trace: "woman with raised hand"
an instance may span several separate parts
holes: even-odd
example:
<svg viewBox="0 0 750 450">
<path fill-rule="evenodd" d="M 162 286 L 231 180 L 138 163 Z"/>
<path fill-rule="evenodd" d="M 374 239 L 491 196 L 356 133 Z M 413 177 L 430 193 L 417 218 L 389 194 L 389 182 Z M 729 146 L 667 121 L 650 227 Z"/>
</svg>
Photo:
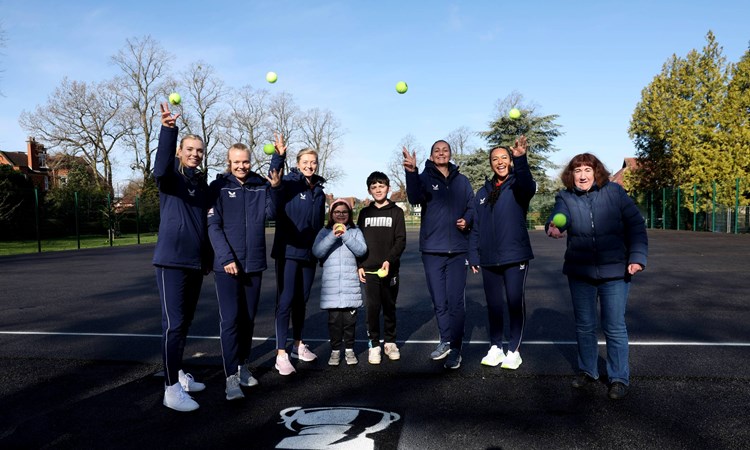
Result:
<svg viewBox="0 0 750 450">
<path fill-rule="evenodd" d="M 160 222 L 157 242 L 153 259 L 161 303 L 162 319 L 162 349 L 165 378 L 164 405 L 178 411 L 192 411 L 200 406 L 187 392 L 196 392 L 204 389 L 205 385 L 194 380 L 192 376 L 182 371 L 182 360 L 188 331 L 194 316 L 204 276 L 210 269 L 211 252 L 207 234 L 206 217 L 209 200 L 208 187 L 204 175 L 199 169 L 204 156 L 204 144 L 201 138 L 195 135 L 185 135 L 177 147 L 178 131 L 175 122 L 179 114 L 173 116 L 166 102 L 161 105 L 161 128 L 154 168 L 154 175 L 159 192 L 160 206 Z"/>
</svg>

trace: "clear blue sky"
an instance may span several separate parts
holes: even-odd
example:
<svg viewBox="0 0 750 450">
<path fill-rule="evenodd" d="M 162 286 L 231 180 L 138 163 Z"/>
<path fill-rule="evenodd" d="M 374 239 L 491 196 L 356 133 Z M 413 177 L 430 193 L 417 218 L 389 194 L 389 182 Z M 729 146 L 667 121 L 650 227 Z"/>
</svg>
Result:
<svg viewBox="0 0 750 450">
<path fill-rule="evenodd" d="M 543 114 L 557 114 L 564 135 L 554 143 L 560 150 L 551 159 L 560 165 L 584 150 L 596 153 L 613 172 L 620 168 L 624 157 L 635 154 L 626 129 L 641 92 L 672 54 L 682 56 L 705 45 L 705 34 L 712 29 L 728 60 L 736 63 L 750 42 L 750 2 L 745 1 L 530 1 L 417 2 L 395 1 L 228 1 L 204 2 L 0 0 L 0 21 L 6 33 L 6 48 L 1 50 L 0 150 L 25 151 L 26 134 L 17 123 L 21 112 L 43 104 L 64 76 L 81 81 L 102 81 L 117 73 L 109 59 L 131 38 L 149 34 L 176 57 L 172 64 L 176 74 L 198 59 L 212 64 L 228 86 L 240 87 L 247 84 L 273 92 L 288 91 L 302 109 L 317 107 L 331 110 L 345 129 L 337 162 L 347 174 L 343 181 L 326 187 L 337 196 L 367 197 L 364 179 L 373 170 L 383 170 L 403 137 L 412 133 L 424 148 L 462 125 L 474 131 L 487 130 L 498 100 L 517 90 Z M 118 157 L 120 182 L 130 176 L 128 155 Z M 393 87 L 400 79 L 410 84 L 408 94 L 398 96 Z M 269 69 L 279 73 L 279 82 L 270 86 L 263 78 Z M 475 137 L 475 147 L 485 144 Z"/>
</svg>

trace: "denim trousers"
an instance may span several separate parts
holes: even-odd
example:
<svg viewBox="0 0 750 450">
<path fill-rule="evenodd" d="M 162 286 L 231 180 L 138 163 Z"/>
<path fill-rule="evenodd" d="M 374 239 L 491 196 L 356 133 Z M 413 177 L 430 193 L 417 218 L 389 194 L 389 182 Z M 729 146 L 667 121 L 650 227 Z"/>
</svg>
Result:
<svg viewBox="0 0 750 450">
<path fill-rule="evenodd" d="M 597 304 L 599 305 L 601 322 L 606 344 L 606 368 L 610 383 L 617 381 L 629 385 L 628 338 L 625 317 L 630 281 L 622 279 L 594 280 L 568 277 L 575 318 L 579 370 L 598 380 Z"/>
</svg>

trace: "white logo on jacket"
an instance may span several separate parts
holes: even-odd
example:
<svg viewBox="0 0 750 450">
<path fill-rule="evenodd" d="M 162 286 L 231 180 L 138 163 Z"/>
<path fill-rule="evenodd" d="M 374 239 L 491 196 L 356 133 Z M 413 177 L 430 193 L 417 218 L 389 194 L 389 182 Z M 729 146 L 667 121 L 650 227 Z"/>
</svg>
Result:
<svg viewBox="0 0 750 450">
<path fill-rule="evenodd" d="M 232 191 L 228 191 L 229 198 L 236 198 L 236 192 Z"/>
<path fill-rule="evenodd" d="M 486 197 L 481 199 L 480 198 L 480 203 L 478 204 L 483 205 L 485 203 L 486 199 Z"/>
<path fill-rule="evenodd" d="M 432 189 L 435 191 L 439 190 L 438 187 L 439 189 L 439 185 L 432 185 Z"/>
<path fill-rule="evenodd" d="M 364 223 L 364 227 L 392 227 L 392 217 L 367 217 Z"/>
<path fill-rule="evenodd" d="M 188 189 L 188 194 L 192 197 L 196 196 L 195 195 L 195 190 L 193 189 Z"/>
<path fill-rule="evenodd" d="M 300 193 L 300 199 L 302 200 L 306 200 L 306 194 L 304 193 Z"/>
</svg>

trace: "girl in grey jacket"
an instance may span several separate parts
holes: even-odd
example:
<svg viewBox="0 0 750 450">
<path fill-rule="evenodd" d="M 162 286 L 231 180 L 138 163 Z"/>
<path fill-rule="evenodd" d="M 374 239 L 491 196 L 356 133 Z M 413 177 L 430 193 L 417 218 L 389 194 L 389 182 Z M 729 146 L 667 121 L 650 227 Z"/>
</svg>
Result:
<svg viewBox="0 0 750 450">
<path fill-rule="evenodd" d="M 352 208 L 347 200 L 337 199 L 330 205 L 328 224 L 318 233 L 312 249 L 314 256 L 320 260 L 323 268 L 321 284 L 321 308 L 329 311 L 328 325 L 332 352 L 328 365 L 339 365 L 341 357 L 341 346 L 344 345 L 346 363 L 352 365 L 358 362 L 354 350 L 356 315 L 357 309 L 363 305 L 361 289 L 357 268 L 357 258 L 363 256 L 367 250 L 363 234 L 355 225 L 352 216 Z"/>
</svg>

